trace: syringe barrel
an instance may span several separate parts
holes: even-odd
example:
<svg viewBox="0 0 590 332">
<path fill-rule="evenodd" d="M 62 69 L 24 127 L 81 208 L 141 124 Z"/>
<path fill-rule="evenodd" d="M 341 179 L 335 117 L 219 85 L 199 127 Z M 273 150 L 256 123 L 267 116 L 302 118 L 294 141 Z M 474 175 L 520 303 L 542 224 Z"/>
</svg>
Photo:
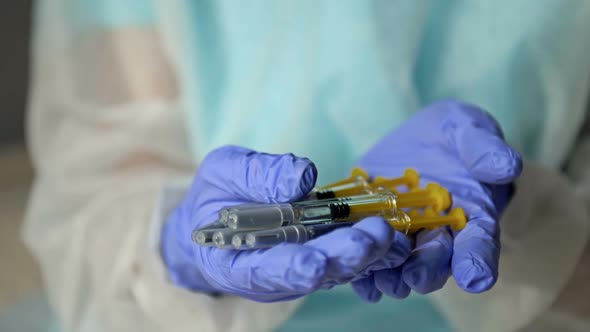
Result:
<svg viewBox="0 0 590 332">
<path fill-rule="evenodd" d="M 225 227 L 226 226 L 219 222 L 214 222 L 214 223 L 201 227 L 193 231 L 192 236 L 193 241 L 198 244 L 202 246 L 213 246 L 214 244 L 212 241 L 213 234 L 217 231 Z"/>
<path fill-rule="evenodd" d="M 353 226 L 353 222 L 333 222 L 331 223 L 325 223 L 305 225 L 300 224 L 282 227 L 274 229 L 258 231 L 246 234 L 245 239 L 245 247 L 252 249 L 269 248 L 277 245 L 281 243 L 304 243 L 310 240 L 330 232 L 338 228 Z"/>
<path fill-rule="evenodd" d="M 367 180 L 360 176 L 350 182 L 340 184 L 333 186 L 315 190 L 308 195 L 307 199 L 317 199 L 315 200 L 329 199 L 365 194 L 371 192 L 372 188 Z"/>
<path fill-rule="evenodd" d="M 266 230 L 249 233 L 246 236 L 246 246 L 251 249 L 258 248 L 269 248 L 285 242 L 292 243 L 305 243 L 308 239 L 308 234 L 304 225 L 292 225 L 289 226 Z"/>
<path fill-rule="evenodd" d="M 279 227 L 291 224 L 295 222 L 295 213 L 293 207 L 289 204 L 262 204 L 257 208 L 252 207 L 243 210 L 230 212 L 230 213 L 227 219 L 227 226 L 232 229 L 249 230 L 266 229 Z"/>
<path fill-rule="evenodd" d="M 243 249 L 248 249 L 246 245 L 246 235 L 249 233 L 236 233 L 238 234 L 234 234 L 232 238 L 232 244 L 233 248 L 238 250 Z"/>
<path fill-rule="evenodd" d="M 227 226 L 232 229 L 241 230 L 258 230 L 267 229 L 291 225 L 297 223 L 322 222 L 353 219 L 362 216 L 375 214 L 384 215 L 396 210 L 395 195 L 389 192 L 380 192 L 380 193 L 361 195 L 336 200 L 318 201 L 308 201 L 303 203 L 283 204 L 260 204 L 259 206 L 230 212 L 227 218 Z"/>
<path fill-rule="evenodd" d="M 218 221 L 224 225 L 227 225 L 227 221 L 229 216 L 231 213 L 235 213 L 237 211 L 241 211 L 253 208 L 257 208 L 261 206 L 263 204 L 259 203 L 245 203 L 243 204 L 229 206 L 222 208 L 219 212 L 219 219 Z"/>
<path fill-rule="evenodd" d="M 227 228 L 216 231 L 215 233 L 214 233 L 212 238 L 213 242 L 216 247 L 225 249 L 232 248 L 233 248 L 232 240 L 234 235 L 244 232 L 237 231 L 233 229 Z"/>
</svg>

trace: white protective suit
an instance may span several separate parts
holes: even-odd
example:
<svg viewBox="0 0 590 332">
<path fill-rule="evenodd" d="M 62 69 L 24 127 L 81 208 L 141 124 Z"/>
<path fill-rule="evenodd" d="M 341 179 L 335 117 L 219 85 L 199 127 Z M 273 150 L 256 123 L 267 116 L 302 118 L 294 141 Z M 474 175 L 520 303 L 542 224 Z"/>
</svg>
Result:
<svg viewBox="0 0 590 332">
<path fill-rule="evenodd" d="M 37 173 L 24 232 L 25 241 L 40 262 L 50 302 L 66 331 L 251 331 L 271 329 L 287 319 L 302 301 L 262 304 L 231 297 L 214 298 L 175 287 L 167 279 L 158 248 L 159 230 L 168 213 L 180 199 L 187 183 L 207 149 L 202 141 L 192 145 L 185 125 L 188 100 L 194 100 L 194 85 L 187 85 L 185 76 L 192 71 L 181 58 L 185 57 L 186 27 L 191 25 L 184 13 L 189 10 L 183 1 L 154 1 L 159 14 L 157 24 L 140 19 L 123 24 L 77 26 L 69 17 L 73 1 L 41 1 L 36 10 L 30 110 L 28 128 L 30 147 Z M 575 109 L 571 119 L 576 130 L 552 149 L 545 145 L 539 154 L 539 167 L 526 163 L 523 177 L 517 184 L 516 196 L 501 221 L 503 246 L 498 284 L 490 291 L 480 295 L 465 294 L 452 281 L 432 298 L 458 331 L 514 331 L 526 327 L 535 331 L 561 324 L 565 316 L 585 314 L 571 303 L 583 301 L 584 293 L 572 288 L 587 271 L 590 260 L 586 244 L 590 230 L 588 207 L 590 200 L 590 141 L 583 135 L 574 148 L 573 140 L 579 131 L 589 85 L 587 77 L 580 89 L 564 96 L 548 95 L 543 122 L 554 123 L 561 109 Z M 542 139 L 550 144 L 564 129 L 556 126 Z M 227 117 L 248 116 L 248 108 L 232 111 L 230 102 Z M 559 166 L 570 159 L 569 179 L 560 175 Z M 289 36 L 276 35 L 259 46 L 273 48 L 272 38 L 281 39 Z M 417 108 L 422 103 L 415 100 L 399 104 Z M 297 112 L 313 114 L 313 109 L 300 106 Z M 277 30 L 287 27 L 293 22 L 286 20 Z M 192 137 L 199 125 L 192 123 Z M 418 15 L 415 25 L 427 17 Z M 475 68 L 470 74 L 476 76 L 480 73 Z M 578 322 L 580 330 L 589 326 Z M 418 37 L 406 31 L 409 39 Z M 394 54 L 409 59 L 412 55 Z M 547 81 L 546 89 L 555 88 Z M 257 105 L 252 99 L 246 106 Z M 313 77 L 314 67 L 307 73 Z M 405 82 L 396 82 L 407 89 Z"/>
</svg>

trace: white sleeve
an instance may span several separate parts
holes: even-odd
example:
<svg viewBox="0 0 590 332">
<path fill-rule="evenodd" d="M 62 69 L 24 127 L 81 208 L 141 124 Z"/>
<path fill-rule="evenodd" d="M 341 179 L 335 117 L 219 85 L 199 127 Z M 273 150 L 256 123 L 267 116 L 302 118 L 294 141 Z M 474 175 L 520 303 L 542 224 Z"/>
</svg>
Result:
<svg viewBox="0 0 590 332">
<path fill-rule="evenodd" d="M 524 328 L 545 314 L 554 303 L 571 279 L 581 259 L 585 256 L 584 251 L 587 245 L 590 232 L 590 216 L 588 207 L 590 202 L 590 142 L 586 142 L 586 149 L 576 149 L 572 163 L 578 166 L 578 177 L 570 179 L 546 168 L 526 163 L 522 177 L 517 181 L 515 197 L 501 219 L 501 236 L 502 250 L 500 258 L 499 277 L 497 284 L 488 292 L 475 295 L 464 292 L 452 281 L 432 296 L 439 308 L 455 327 L 459 331 L 515 331 Z"/>
<path fill-rule="evenodd" d="M 131 25 L 84 24 L 72 16 L 72 5 L 79 1 L 38 1 L 35 16 L 32 79 L 28 125 L 29 144 L 36 172 L 36 176 L 23 231 L 25 242 L 40 263 L 49 300 L 65 331 L 221 331 L 269 330 L 286 318 L 299 303 L 260 304 L 228 296 L 214 298 L 175 287 L 168 281 L 159 253 L 159 230 L 168 212 L 179 200 L 179 192 L 169 189 L 168 184 L 191 176 L 195 169 L 185 135 L 182 115 L 177 102 L 182 89 L 176 86 L 174 68 L 161 48 L 157 26 L 140 20 Z M 85 5 L 113 3 L 117 1 L 96 2 L 84 1 Z"/>
</svg>

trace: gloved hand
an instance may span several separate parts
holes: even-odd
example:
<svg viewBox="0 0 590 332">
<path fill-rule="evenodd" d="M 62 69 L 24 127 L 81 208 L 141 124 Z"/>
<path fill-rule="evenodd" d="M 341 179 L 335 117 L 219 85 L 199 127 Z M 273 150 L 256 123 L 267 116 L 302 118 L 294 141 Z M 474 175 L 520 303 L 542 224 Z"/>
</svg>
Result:
<svg viewBox="0 0 590 332">
<path fill-rule="evenodd" d="M 339 229 L 304 244 L 282 244 L 273 248 L 248 251 L 239 251 L 198 246 L 190 240 L 193 229 L 215 222 L 221 207 L 248 202 L 276 203 L 293 201 L 306 195 L 314 186 L 317 174 L 314 164 L 308 159 L 296 157 L 290 154 L 280 155 L 263 154 L 239 147 L 227 146 L 211 152 L 201 164 L 190 190 L 185 199 L 169 218 L 161 234 L 161 252 L 171 280 L 178 285 L 196 291 L 211 293 L 225 293 L 263 302 L 293 299 L 310 293 L 318 289 L 348 282 L 361 274 L 372 270 L 394 268 L 402 264 L 410 256 L 411 244 L 404 234 L 393 231 L 382 218 L 370 217 L 350 228 Z"/>
<path fill-rule="evenodd" d="M 422 111 L 415 114 L 410 120 L 377 143 L 360 161 L 359 166 L 368 171 L 371 176 L 398 177 L 408 166 L 417 169 L 421 175 L 422 182 L 437 182 L 449 189 L 453 196 L 455 206 L 463 207 L 469 218 L 467 226 L 460 232 L 456 234 L 445 228 L 418 233 L 411 258 L 400 267 L 377 271 L 364 278 L 353 282 L 353 287 L 362 298 L 371 302 L 379 301 L 383 293 L 396 298 L 406 298 L 412 290 L 422 294 L 441 289 L 452 273 L 458 285 L 467 292 L 478 293 L 490 289 L 497 281 L 500 248 L 498 218 L 511 196 L 511 183 L 521 174 L 522 164 L 520 155 L 505 143 L 502 133 L 496 121 L 488 114 L 474 106 L 454 101 L 443 101 L 432 104 Z"/>
</svg>

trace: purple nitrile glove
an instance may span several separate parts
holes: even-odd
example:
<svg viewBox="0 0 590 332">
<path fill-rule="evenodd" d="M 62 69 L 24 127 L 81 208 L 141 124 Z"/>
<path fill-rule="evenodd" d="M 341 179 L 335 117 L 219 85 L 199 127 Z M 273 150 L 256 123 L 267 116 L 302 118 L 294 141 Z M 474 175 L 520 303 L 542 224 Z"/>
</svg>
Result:
<svg viewBox="0 0 590 332">
<path fill-rule="evenodd" d="M 329 288 L 337 284 L 349 282 L 370 270 L 392 268 L 399 266 L 409 257 L 411 250 L 410 242 L 404 235 L 391 229 L 383 219 L 376 217 L 368 218 L 352 227 L 339 229 L 304 244 L 283 244 L 267 249 L 240 251 L 199 246 L 192 242 L 191 235 L 193 230 L 216 221 L 220 209 L 227 206 L 249 202 L 272 203 L 290 202 L 305 196 L 314 186 L 317 173 L 314 165 L 309 159 L 296 157 L 291 154 L 277 155 L 265 154 L 234 146 L 227 146 L 211 152 L 201 164 L 190 190 L 183 201 L 169 218 L 161 234 L 161 252 L 170 278 L 175 284 L 192 290 L 214 294 L 221 293 L 239 296 L 261 302 L 270 302 L 297 298 L 321 288 Z"/>
<path fill-rule="evenodd" d="M 398 177 L 408 167 L 415 168 L 420 173 L 422 183 L 438 182 L 453 194 L 454 206 L 463 207 L 469 218 L 467 226 L 456 234 L 445 228 L 417 233 L 415 246 L 411 258 L 401 266 L 373 272 L 366 277 L 353 282 L 353 287 L 362 298 L 371 302 L 378 301 L 383 294 L 398 298 L 406 298 L 412 290 L 424 294 L 442 288 L 451 274 L 462 289 L 468 292 L 477 293 L 490 289 L 497 281 L 500 249 L 498 218 L 512 196 L 511 183 L 521 174 L 522 164 L 520 154 L 506 144 L 498 124 L 489 114 L 474 106 L 450 100 L 435 103 L 418 112 L 408 121 L 378 142 L 360 161 L 358 165 L 368 171 L 371 176 Z"/>
</svg>

